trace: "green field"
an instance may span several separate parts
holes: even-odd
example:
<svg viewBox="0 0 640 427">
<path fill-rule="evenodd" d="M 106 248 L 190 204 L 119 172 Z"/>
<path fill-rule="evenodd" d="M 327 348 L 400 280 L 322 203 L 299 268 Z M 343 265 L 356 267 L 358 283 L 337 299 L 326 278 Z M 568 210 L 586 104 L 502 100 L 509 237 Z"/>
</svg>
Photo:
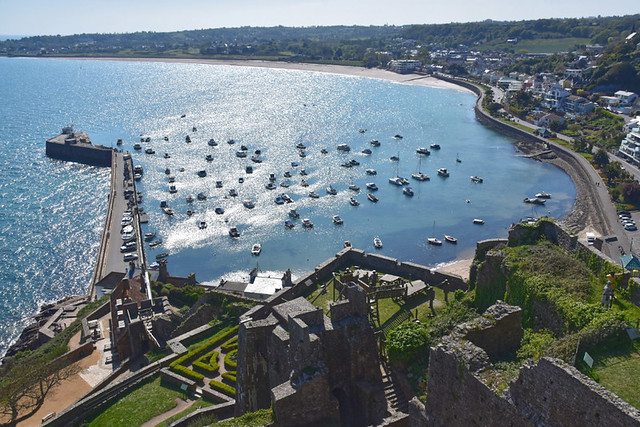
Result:
<svg viewBox="0 0 640 427">
<path fill-rule="evenodd" d="M 590 39 L 586 38 L 559 38 L 557 39 L 544 39 L 522 40 L 515 44 L 508 43 L 504 42 L 485 44 L 479 47 L 482 50 L 491 50 L 495 49 L 504 50 L 512 50 L 516 52 L 523 51 L 530 53 L 554 53 L 571 51 L 578 45 L 585 45 L 590 43 Z"/>
</svg>

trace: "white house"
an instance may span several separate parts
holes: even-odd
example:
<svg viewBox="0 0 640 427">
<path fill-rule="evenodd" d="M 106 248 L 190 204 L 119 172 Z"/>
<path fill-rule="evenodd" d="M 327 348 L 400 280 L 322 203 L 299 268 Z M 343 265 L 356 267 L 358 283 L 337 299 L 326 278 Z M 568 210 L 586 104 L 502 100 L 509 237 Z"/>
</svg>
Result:
<svg viewBox="0 0 640 427">
<path fill-rule="evenodd" d="M 552 88 L 545 93 L 543 98 L 542 105 L 547 108 L 554 108 L 558 109 L 562 107 L 563 101 L 571 94 L 563 88 L 560 84 L 556 83 Z"/>
<path fill-rule="evenodd" d="M 389 70 L 399 73 L 403 74 L 404 73 L 412 73 L 418 69 L 423 64 L 419 61 L 415 60 L 393 60 L 388 63 Z"/>
<path fill-rule="evenodd" d="M 640 163 L 640 132 L 632 131 L 626 135 L 625 139 L 622 140 L 619 151 L 622 155 L 628 159 L 633 163 L 638 164 Z"/>
<path fill-rule="evenodd" d="M 638 98 L 638 95 L 633 92 L 623 91 L 622 90 L 615 92 L 614 95 L 618 100 L 618 105 L 623 106 L 629 106 L 633 105 Z"/>
</svg>

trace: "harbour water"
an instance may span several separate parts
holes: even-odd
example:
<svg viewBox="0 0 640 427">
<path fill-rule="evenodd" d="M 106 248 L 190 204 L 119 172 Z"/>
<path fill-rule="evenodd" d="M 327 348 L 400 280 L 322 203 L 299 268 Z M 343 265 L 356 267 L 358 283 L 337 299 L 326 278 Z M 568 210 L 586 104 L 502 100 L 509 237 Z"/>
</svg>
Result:
<svg viewBox="0 0 640 427">
<path fill-rule="evenodd" d="M 399 84 L 381 80 L 299 71 L 188 64 L 0 58 L 2 102 L 0 106 L 0 189 L 0 353 L 4 352 L 40 304 L 66 296 L 85 292 L 92 273 L 105 214 L 110 170 L 47 159 L 44 142 L 69 124 L 88 132 L 94 144 L 115 145 L 118 137 L 146 172 L 138 185 L 149 220 L 143 231 L 155 231 L 164 244 L 147 252 L 151 261 L 158 253 L 169 252 L 169 271 L 176 276 L 195 272 L 200 282 L 216 283 L 222 278 L 240 278 L 258 264 L 262 271 L 282 271 L 290 267 L 295 277 L 342 249 L 345 239 L 361 250 L 374 251 L 373 238 L 378 235 L 384 242 L 380 254 L 432 266 L 472 254 L 477 240 L 506 236 L 509 225 L 523 217 L 547 215 L 561 217 L 571 209 L 577 191 L 567 175 L 553 166 L 518 156 L 512 141 L 478 124 L 472 111 L 476 96 L 462 91 Z M 293 230 L 283 227 L 291 208 L 314 223 L 313 229 L 303 229 L 299 218 Z M 415 193 L 411 198 L 387 180 L 397 174 L 409 178 Z M 523 203 L 523 198 L 541 191 L 553 194 L 543 207 Z M 427 237 L 457 236 L 459 244 L 427 245 Z M 365 183 L 376 182 L 378 203 L 367 201 Z M 441 148 L 422 158 L 414 150 L 438 142 Z M 274 199 L 283 192 L 295 199 L 293 204 L 276 205 Z M 419 169 L 432 179 L 419 183 L 409 177 Z M 159 207 L 163 199 L 176 211 L 173 217 L 166 216 Z M 169 194 L 167 168 L 175 178 L 176 194 Z M 207 201 L 185 202 L 186 195 L 207 194 Z M 264 189 L 270 173 L 276 174 L 276 190 Z M 230 226 L 238 226 L 242 237 L 232 240 L 227 233 Z M 260 257 L 251 256 L 250 249 L 257 241 L 263 245 Z M 132 150 L 141 137 L 150 138 L 141 151 Z M 235 156 L 243 144 L 249 150 L 246 159 Z M 450 178 L 437 177 L 437 168 L 448 168 Z M 347 169 L 340 165 L 353 158 L 361 164 Z M 335 150 L 342 142 L 352 147 L 348 154 Z M 334 225 L 331 218 L 335 213 L 343 218 L 344 225 Z M 482 176 L 484 183 L 471 183 L 470 175 Z M 242 200 L 253 200 L 255 209 L 244 208 Z M 327 195 L 326 186 L 336 187 L 338 195 Z M 299 155 L 298 142 L 305 145 L 306 158 Z M 261 164 L 249 159 L 259 149 Z M 473 218 L 484 218 L 485 225 L 472 224 Z M 377 170 L 375 177 L 364 173 L 368 167 Z M 319 199 L 308 198 L 309 190 L 318 192 Z M 349 197 L 355 197 L 361 205 L 350 206 Z M 209 225 L 202 231 L 196 223 L 203 220 Z M 226 209 L 223 215 L 214 214 L 216 206 Z M 227 196 L 232 187 L 240 194 L 236 197 Z M 380 147 L 371 146 L 370 139 L 379 139 Z M 207 143 L 212 137 L 219 144 L 213 148 Z M 348 189 L 349 184 L 359 185 L 359 192 Z M 196 174 L 202 169 L 208 173 L 203 179 Z M 291 185 L 287 189 L 278 185 L 285 180 Z M 145 154 L 146 147 L 155 150 L 155 154 Z M 247 175 L 245 168 L 250 165 L 254 171 Z M 310 187 L 299 185 L 304 177 Z"/>
</svg>

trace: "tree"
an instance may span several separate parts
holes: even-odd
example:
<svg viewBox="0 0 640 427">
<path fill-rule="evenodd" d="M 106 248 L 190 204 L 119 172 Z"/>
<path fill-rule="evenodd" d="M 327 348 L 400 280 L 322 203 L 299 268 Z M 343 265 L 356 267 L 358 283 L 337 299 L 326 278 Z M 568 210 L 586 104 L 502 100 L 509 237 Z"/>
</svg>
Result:
<svg viewBox="0 0 640 427">
<path fill-rule="evenodd" d="M 64 357 L 59 358 L 51 362 L 41 357 L 25 357 L 3 367 L 0 383 L 0 415 L 10 418 L 9 425 L 13 425 L 33 415 L 41 407 L 47 394 L 64 380 L 78 373 L 80 369 L 77 364 L 68 364 Z"/>
<path fill-rule="evenodd" d="M 616 162 L 614 163 L 608 163 L 604 170 L 604 173 L 607 179 L 608 184 L 610 184 L 612 180 L 613 181 L 617 180 L 621 175 L 622 169 L 621 171 L 620 164 Z"/>
<path fill-rule="evenodd" d="M 417 359 L 421 354 L 426 356 L 428 353 L 429 345 L 431 340 L 429 333 L 423 324 L 410 322 L 402 324 L 390 332 L 387 336 L 386 343 L 386 347 L 390 360 L 394 362 L 409 363 Z"/>
<path fill-rule="evenodd" d="M 609 164 L 609 158 L 608 154 L 605 149 L 600 148 L 593 157 L 593 161 L 599 168 L 603 168 Z"/>
<path fill-rule="evenodd" d="M 628 182 L 623 185 L 622 190 L 622 194 L 625 201 L 634 204 L 640 203 L 640 184 L 634 181 L 632 182 Z"/>
</svg>

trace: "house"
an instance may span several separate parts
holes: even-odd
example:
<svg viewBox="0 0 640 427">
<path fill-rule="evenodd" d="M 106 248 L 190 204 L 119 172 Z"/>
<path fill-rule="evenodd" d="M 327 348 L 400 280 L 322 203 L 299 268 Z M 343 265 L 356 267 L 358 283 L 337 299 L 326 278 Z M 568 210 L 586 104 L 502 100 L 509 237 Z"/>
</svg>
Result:
<svg viewBox="0 0 640 427">
<path fill-rule="evenodd" d="M 637 276 L 637 272 L 640 271 L 640 260 L 633 255 L 632 254 L 628 254 L 621 257 L 620 256 L 620 260 L 622 267 L 626 269 L 635 273 L 634 276 L 638 277 Z"/>
<path fill-rule="evenodd" d="M 417 71 L 422 64 L 420 61 L 414 60 L 393 60 L 388 62 L 388 69 L 401 74 L 410 73 Z"/>
<path fill-rule="evenodd" d="M 559 83 L 555 83 L 544 95 L 543 100 L 541 104 L 545 107 L 550 109 L 554 108 L 557 109 L 561 109 L 564 99 L 568 97 L 571 94 L 563 88 Z"/>
<path fill-rule="evenodd" d="M 583 97 L 572 95 L 570 95 L 564 99 L 563 106 L 563 110 L 569 113 L 572 113 L 576 115 L 583 115 L 587 114 L 591 112 L 595 109 L 596 104 L 590 101 Z"/>
<path fill-rule="evenodd" d="M 630 106 L 634 104 L 638 98 L 638 95 L 633 92 L 625 91 L 620 90 L 620 91 L 615 92 L 614 95 L 618 100 L 618 105 L 623 106 Z"/>
<path fill-rule="evenodd" d="M 640 164 L 640 132 L 634 131 L 630 131 L 622 141 L 619 150 L 620 154 L 631 162 L 635 164 Z"/>
<path fill-rule="evenodd" d="M 545 128 L 550 126 L 552 122 L 557 122 L 561 124 L 565 122 L 565 119 L 562 117 L 552 113 L 542 115 L 537 121 L 533 122 L 536 126 L 545 127 Z"/>
<path fill-rule="evenodd" d="M 565 77 L 569 79 L 582 79 L 583 77 L 583 70 L 581 69 L 566 69 L 565 72 Z"/>
<path fill-rule="evenodd" d="M 260 273 L 256 267 L 250 273 L 248 283 L 222 280 L 217 289 L 224 292 L 228 292 L 241 295 L 245 297 L 260 301 L 265 300 L 284 288 L 292 286 L 291 272 L 288 269 L 283 275 L 273 275 Z"/>
</svg>

